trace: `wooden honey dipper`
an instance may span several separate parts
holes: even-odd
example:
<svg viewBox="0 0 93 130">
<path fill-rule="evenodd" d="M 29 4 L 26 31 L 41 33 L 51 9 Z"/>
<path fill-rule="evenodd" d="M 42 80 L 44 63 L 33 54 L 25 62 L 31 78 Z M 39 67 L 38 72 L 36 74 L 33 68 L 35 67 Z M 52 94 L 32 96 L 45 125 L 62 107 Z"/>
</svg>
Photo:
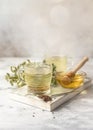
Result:
<svg viewBox="0 0 93 130">
<path fill-rule="evenodd" d="M 90 59 L 88 57 L 84 57 L 77 65 L 73 70 L 64 75 L 62 79 L 61 80 L 63 84 L 67 85 L 71 83 L 72 82 L 75 75 L 78 70 Z"/>
</svg>

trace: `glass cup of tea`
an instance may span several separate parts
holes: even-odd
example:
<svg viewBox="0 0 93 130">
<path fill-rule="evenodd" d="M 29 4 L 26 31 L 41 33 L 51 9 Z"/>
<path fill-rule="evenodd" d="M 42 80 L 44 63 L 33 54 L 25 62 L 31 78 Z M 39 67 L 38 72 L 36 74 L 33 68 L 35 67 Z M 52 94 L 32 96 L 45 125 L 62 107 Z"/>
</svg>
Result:
<svg viewBox="0 0 93 130">
<path fill-rule="evenodd" d="M 37 94 L 49 94 L 51 90 L 50 86 L 52 77 L 52 66 L 50 65 L 44 64 L 46 63 L 34 62 L 36 63 L 32 63 L 29 65 L 25 66 L 24 70 L 25 76 L 25 81 L 28 87 L 28 93 Z"/>
<path fill-rule="evenodd" d="M 45 63 L 50 64 L 54 64 L 56 66 L 56 70 L 57 72 L 61 72 L 66 71 L 67 67 L 67 57 L 65 56 L 50 56 L 52 57 L 47 57 L 44 59 Z"/>
</svg>

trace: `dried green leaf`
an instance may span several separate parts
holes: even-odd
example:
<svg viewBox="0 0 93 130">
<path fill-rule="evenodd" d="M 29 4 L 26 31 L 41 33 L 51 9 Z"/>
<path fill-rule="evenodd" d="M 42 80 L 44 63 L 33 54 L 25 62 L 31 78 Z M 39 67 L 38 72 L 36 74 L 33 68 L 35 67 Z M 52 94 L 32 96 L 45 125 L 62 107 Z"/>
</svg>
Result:
<svg viewBox="0 0 93 130">
<path fill-rule="evenodd" d="M 16 86 L 21 87 L 25 85 L 25 81 L 24 68 L 25 65 L 31 64 L 31 62 L 32 61 L 28 60 L 24 62 L 23 62 L 17 66 L 11 66 L 10 69 L 11 73 L 6 73 L 5 78 L 12 86 L 14 85 L 18 85 Z"/>
</svg>

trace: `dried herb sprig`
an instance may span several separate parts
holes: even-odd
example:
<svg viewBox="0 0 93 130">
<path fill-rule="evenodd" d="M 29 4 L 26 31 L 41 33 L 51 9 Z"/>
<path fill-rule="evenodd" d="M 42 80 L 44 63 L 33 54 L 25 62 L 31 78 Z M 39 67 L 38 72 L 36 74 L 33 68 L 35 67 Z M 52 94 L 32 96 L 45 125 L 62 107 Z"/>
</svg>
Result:
<svg viewBox="0 0 93 130">
<path fill-rule="evenodd" d="M 56 66 L 53 62 L 52 65 L 52 75 L 51 86 L 55 87 L 56 86 L 57 86 L 56 73 Z M 46 63 L 47 64 L 45 59 L 44 61 L 43 59 L 43 63 Z"/>
<path fill-rule="evenodd" d="M 52 66 L 52 75 L 51 86 L 55 86 L 53 87 L 57 86 L 56 73 L 56 67 L 53 63 Z"/>
<path fill-rule="evenodd" d="M 32 61 L 28 60 L 22 63 L 17 66 L 12 66 L 10 67 L 11 73 L 7 73 L 5 76 L 5 78 L 12 86 L 17 85 L 18 87 L 22 87 L 22 86 L 26 85 L 25 83 L 25 79 L 24 75 L 25 77 L 24 72 L 24 66 L 27 65 L 31 64 L 31 62 Z"/>
</svg>

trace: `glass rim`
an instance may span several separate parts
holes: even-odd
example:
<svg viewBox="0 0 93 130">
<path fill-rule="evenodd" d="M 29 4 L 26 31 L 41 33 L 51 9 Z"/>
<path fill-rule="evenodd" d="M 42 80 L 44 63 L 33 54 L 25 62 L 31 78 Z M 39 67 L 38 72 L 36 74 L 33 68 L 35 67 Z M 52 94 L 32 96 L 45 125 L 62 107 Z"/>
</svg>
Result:
<svg viewBox="0 0 93 130">
<path fill-rule="evenodd" d="M 30 64 L 23 67 L 26 68 L 33 68 L 40 67 L 44 68 L 45 67 L 52 68 L 52 65 L 46 63 L 40 62 L 33 62 Z"/>
</svg>

